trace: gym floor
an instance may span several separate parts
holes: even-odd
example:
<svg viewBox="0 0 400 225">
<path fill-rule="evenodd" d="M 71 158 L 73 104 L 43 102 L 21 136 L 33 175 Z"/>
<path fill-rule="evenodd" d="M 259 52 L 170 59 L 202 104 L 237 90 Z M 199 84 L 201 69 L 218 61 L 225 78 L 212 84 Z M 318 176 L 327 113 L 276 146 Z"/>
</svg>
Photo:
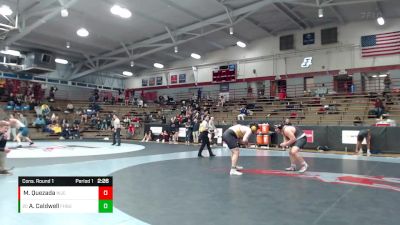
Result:
<svg viewBox="0 0 400 225">
<path fill-rule="evenodd" d="M 124 143 L 119 147 L 103 142 L 64 142 L 36 142 L 34 147 L 15 149 L 10 153 L 7 162 L 8 166 L 15 166 L 12 176 L 0 176 L 0 209 L 2 213 L 0 224 L 14 225 L 95 224 L 120 225 L 141 224 L 287 224 L 317 224 L 321 225 L 340 224 L 395 225 L 400 219 L 398 208 L 400 197 L 400 158 L 388 157 L 363 157 L 324 153 L 302 153 L 311 168 L 305 174 L 281 171 L 290 164 L 286 152 L 242 149 L 239 163 L 245 168 L 242 176 L 229 176 L 230 158 L 229 150 L 218 147 L 212 149 L 218 157 L 210 158 L 197 158 L 197 146 L 150 143 Z M 35 214 L 18 214 L 17 209 L 18 176 L 107 176 L 114 176 L 114 210 L 112 214 Z M 204 150 L 203 155 L 209 154 Z"/>
</svg>

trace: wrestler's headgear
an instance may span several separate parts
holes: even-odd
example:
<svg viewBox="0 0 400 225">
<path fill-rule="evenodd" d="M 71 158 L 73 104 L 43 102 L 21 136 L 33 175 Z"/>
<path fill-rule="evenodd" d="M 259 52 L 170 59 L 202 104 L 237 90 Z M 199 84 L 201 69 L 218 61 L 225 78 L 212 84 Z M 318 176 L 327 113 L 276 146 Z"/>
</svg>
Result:
<svg viewBox="0 0 400 225">
<path fill-rule="evenodd" d="M 250 126 L 251 130 L 253 133 L 257 132 L 258 128 L 258 125 L 254 123 L 251 123 Z"/>
<path fill-rule="evenodd" d="M 282 130 L 281 129 L 286 125 L 283 123 L 277 123 L 279 124 L 275 124 L 274 127 L 276 129 Z"/>
</svg>

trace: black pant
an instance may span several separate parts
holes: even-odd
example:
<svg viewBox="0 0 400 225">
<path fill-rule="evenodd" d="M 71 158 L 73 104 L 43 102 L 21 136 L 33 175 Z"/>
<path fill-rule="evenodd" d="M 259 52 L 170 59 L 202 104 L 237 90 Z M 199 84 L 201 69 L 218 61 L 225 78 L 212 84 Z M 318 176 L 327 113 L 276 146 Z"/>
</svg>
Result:
<svg viewBox="0 0 400 225">
<path fill-rule="evenodd" d="M 121 128 L 117 128 L 115 131 L 114 133 L 113 131 L 113 144 L 116 144 L 116 142 L 119 146 L 121 142 L 120 136 Z"/>
<path fill-rule="evenodd" d="M 210 142 L 208 136 L 208 131 L 203 131 L 202 133 L 201 131 L 200 138 L 201 142 L 201 146 L 198 153 L 198 156 L 201 156 L 201 154 L 205 146 L 207 146 L 207 148 L 211 157 L 212 156 L 214 155 L 212 151 L 210 146 Z"/>
</svg>

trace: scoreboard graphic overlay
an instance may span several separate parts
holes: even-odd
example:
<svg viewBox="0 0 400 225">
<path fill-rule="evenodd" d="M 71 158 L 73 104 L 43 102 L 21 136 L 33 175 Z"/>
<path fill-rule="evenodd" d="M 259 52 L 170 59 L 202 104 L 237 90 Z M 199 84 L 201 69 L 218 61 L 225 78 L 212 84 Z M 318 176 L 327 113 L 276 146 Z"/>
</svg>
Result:
<svg viewBox="0 0 400 225">
<path fill-rule="evenodd" d="M 112 177 L 18 177 L 18 212 L 21 213 L 113 213 L 113 181 Z"/>
</svg>

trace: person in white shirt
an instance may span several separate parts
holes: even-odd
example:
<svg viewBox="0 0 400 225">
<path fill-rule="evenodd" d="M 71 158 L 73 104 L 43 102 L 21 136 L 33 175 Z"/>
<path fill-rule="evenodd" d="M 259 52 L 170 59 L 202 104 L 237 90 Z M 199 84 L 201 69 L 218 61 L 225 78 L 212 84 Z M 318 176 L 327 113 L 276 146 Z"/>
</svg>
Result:
<svg viewBox="0 0 400 225">
<path fill-rule="evenodd" d="M 113 143 L 112 145 L 118 144 L 116 145 L 119 146 L 121 145 L 120 131 L 121 133 L 121 124 L 119 119 L 116 114 L 113 114 Z"/>
</svg>

